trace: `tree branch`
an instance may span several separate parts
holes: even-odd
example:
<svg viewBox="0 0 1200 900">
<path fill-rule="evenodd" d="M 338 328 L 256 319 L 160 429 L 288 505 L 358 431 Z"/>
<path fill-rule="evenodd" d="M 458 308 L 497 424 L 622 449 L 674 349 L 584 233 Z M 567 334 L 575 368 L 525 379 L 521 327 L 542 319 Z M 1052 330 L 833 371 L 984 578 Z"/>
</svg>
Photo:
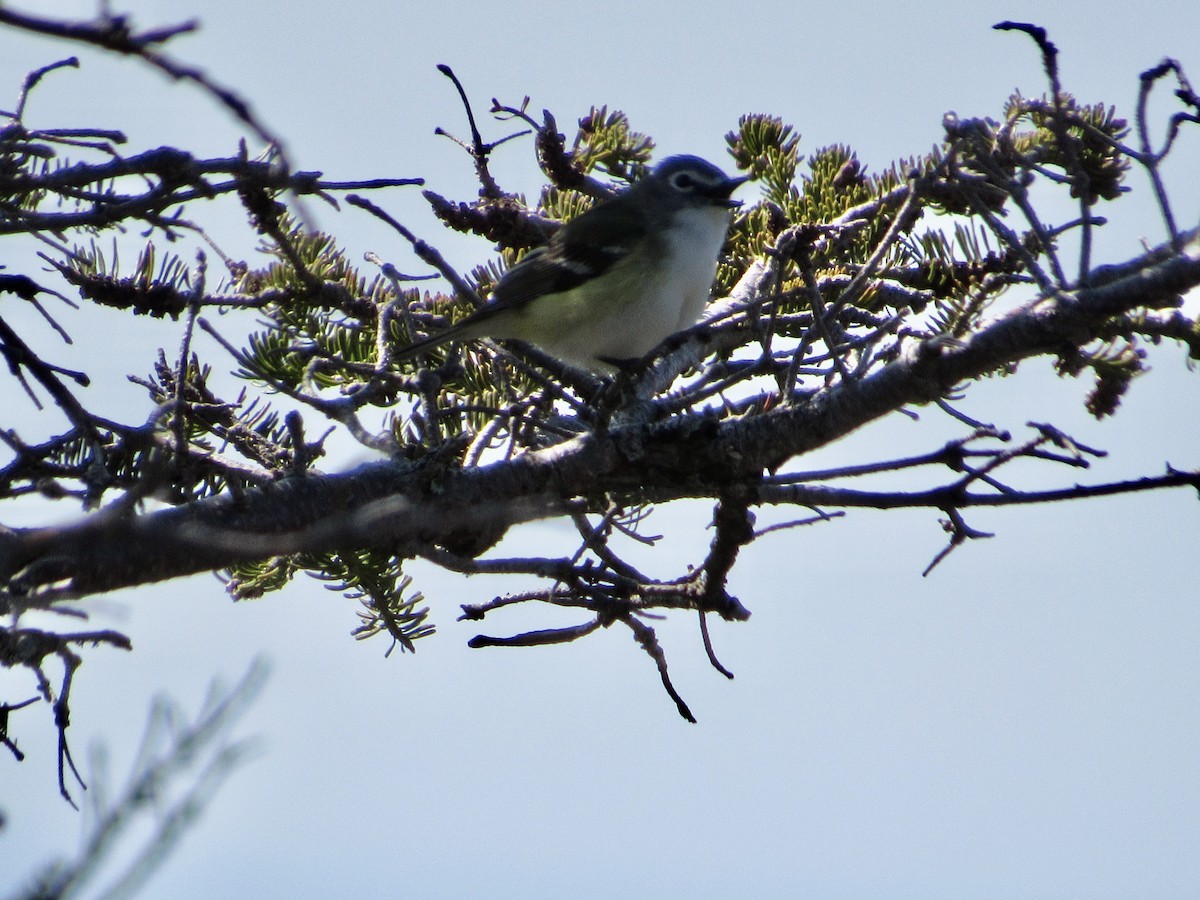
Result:
<svg viewBox="0 0 1200 900">
<path fill-rule="evenodd" d="M 1200 283 L 1200 256 L 1193 251 L 1149 265 L 1097 287 L 1033 302 L 1006 315 L 950 349 L 936 342 L 914 343 L 902 356 L 859 381 L 837 384 L 794 405 L 772 409 L 752 417 L 721 420 L 715 412 L 652 424 L 615 427 L 603 435 L 586 434 L 549 448 L 471 470 L 438 470 L 435 477 L 411 464 L 383 463 L 340 475 L 299 478 L 236 499 L 221 497 L 141 516 L 99 515 L 74 526 L 0 532 L 0 573 L 19 593 L 68 578 L 72 594 L 88 594 L 305 550 L 387 545 L 405 557 L 454 540 L 464 531 L 476 535 L 485 548 L 513 524 L 568 512 L 571 499 L 607 492 L 640 492 L 651 502 L 718 496 L 731 488 L 757 484 L 760 475 L 902 407 L 936 401 L 954 385 L 1022 359 L 1057 352 L 1062 345 L 1085 343 L 1113 316 L 1141 307 L 1169 306 L 1178 294 Z M 1194 476 L 1179 474 L 1140 486 L 1096 488 L 1108 492 L 1194 484 Z M 851 494 L 809 494 L 786 501 L 815 505 L 845 505 Z M 750 502 L 779 502 L 785 498 L 782 488 L 763 488 Z M 945 506 L 946 496 L 929 495 L 920 503 L 895 500 L 894 505 Z M 1046 492 L 1031 503 L 1079 497 L 1076 491 Z M 971 504 L 1003 505 L 1012 499 L 978 497 Z"/>
</svg>

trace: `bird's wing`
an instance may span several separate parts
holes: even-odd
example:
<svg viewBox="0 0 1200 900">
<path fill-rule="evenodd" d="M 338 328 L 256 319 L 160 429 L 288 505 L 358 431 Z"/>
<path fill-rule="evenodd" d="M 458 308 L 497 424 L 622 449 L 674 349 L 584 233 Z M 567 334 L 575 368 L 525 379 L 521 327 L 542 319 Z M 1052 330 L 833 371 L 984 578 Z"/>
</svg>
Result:
<svg viewBox="0 0 1200 900">
<path fill-rule="evenodd" d="M 554 235 L 548 244 L 529 253 L 502 277 L 494 289 L 492 299 L 478 314 L 483 315 L 521 307 L 540 296 L 567 291 L 606 272 L 629 254 L 646 233 L 646 224 L 642 216 L 621 196 L 605 204 L 605 215 L 596 218 L 594 208 L 575 218 Z"/>
<path fill-rule="evenodd" d="M 495 287 L 490 301 L 450 328 L 412 343 L 398 352 L 397 359 L 404 359 L 451 340 L 488 335 L 489 320 L 502 313 L 523 307 L 540 296 L 569 290 L 604 273 L 626 257 L 647 234 L 647 223 L 635 204 L 630 204 L 626 195 L 622 194 L 604 204 L 605 214 L 597 217 L 598 206 L 583 213 L 563 226 L 546 245 L 530 252 L 516 265 L 505 273 Z"/>
</svg>

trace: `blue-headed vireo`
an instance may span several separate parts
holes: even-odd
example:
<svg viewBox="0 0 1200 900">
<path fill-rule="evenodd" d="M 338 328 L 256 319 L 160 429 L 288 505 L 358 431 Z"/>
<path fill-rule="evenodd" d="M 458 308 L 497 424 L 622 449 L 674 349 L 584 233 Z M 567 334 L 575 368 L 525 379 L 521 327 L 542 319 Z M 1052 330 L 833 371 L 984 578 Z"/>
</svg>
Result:
<svg viewBox="0 0 1200 900">
<path fill-rule="evenodd" d="M 454 326 L 398 350 L 397 358 L 406 358 L 448 341 L 482 337 L 527 340 L 556 358 L 599 374 L 614 374 L 620 362 L 641 359 L 667 337 L 696 323 L 709 297 L 719 256 L 731 218 L 730 210 L 741 204 L 730 196 L 747 178 L 730 178 L 716 166 L 700 158 L 686 155 L 668 158 L 622 193 L 597 205 L 565 224 L 545 245 L 530 252 L 496 283 L 490 302 Z"/>
</svg>

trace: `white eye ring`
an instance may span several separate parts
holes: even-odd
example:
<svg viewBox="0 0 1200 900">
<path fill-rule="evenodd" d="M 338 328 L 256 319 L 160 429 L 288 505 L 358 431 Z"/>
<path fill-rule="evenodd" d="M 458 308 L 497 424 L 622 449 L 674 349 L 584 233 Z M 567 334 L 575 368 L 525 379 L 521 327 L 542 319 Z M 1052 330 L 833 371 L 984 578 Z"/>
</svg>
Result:
<svg viewBox="0 0 1200 900">
<path fill-rule="evenodd" d="M 670 181 L 673 188 L 680 191 L 690 191 L 695 187 L 696 181 L 690 173 L 686 172 L 679 172 L 671 177 Z"/>
</svg>

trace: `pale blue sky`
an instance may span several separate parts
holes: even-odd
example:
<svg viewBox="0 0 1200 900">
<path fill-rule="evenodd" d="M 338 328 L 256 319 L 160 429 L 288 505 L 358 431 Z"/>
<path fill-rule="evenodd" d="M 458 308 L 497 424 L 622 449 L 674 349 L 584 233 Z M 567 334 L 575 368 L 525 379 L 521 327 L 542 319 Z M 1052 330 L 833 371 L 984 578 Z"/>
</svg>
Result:
<svg viewBox="0 0 1200 900">
<path fill-rule="evenodd" d="M 944 540 L 933 513 L 854 513 L 837 523 L 767 538 L 744 553 L 731 588 L 754 613 L 747 624 L 713 624 L 714 641 L 735 682 L 709 669 L 691 616 L 657 626 L 675 682 L 701 721 L 679 720 L 647 657 L 617 629 L 564 648 L 468 651 L 475 628 L 454 621 L 457 605 L 523 587 L 513 580 L 455 577 L 416 567 L 440 631 L 413 657 L 382 658 L 384 644 L 353 642 L 354 604 L 304 581 L 283 595 L 233 607 L 209 576 L 102 598 L 92 622 L 127 629 L 136 652 L 89 651 L 73 697 L 76 758 L 103 739 L 120 773 L 135 750 L 150 695 L 164 690 L 194 711 L 213 675 L 232 681 L 260 651 L 274 662 L 274 678 L 240 734 L 260 734 L 267 752 L 236 774 L 155 881 L 147 896 L 828 897 L 1190 897 L 1200 892 L 1200 725 L 1195 708 L 1200 622 L 1194 575 L 1200 519 L 1195 498 L 1183 493 L 978 514 L 970 522 L 999 536 L 958 551 L 926 580 L 919 573 Z M 1083 99 L 1116 101 L 1130 115 L 1139 72 L 1174 54 L 1200 79 L 1200 7 L 1193 3 L 1037 3 L 783 4 L 507 4 L 493 12 L 476 3 L 319 5 L 176 1 L 127 4 L 144 26 L 199 15 L 205 27 L 173 50 L 246 96 L 300 164 L 337 178 L 425 176 L 434 190 L 465 200 L 475 191 L 469 159 L 432 130 L 466 131 L 460 106 L 435 64 L 453 65 L 482 114 L 491 97 L 552 109 L 564 130 L 593 103 L 622 108 L 669 153 L 723 157 L 723 137 L 744 111 L 775 112 L 798 126 L 805 151 L 844 141 L 874 170 L 935 143 L 943 114 L 996 115 L 1010 90 L 1043 91 L 1040 60 L 1027 38 L 990 30 L 1001 19 L 1033 19 L 1060 45 L 1064 84 Z M 1026 420 L 1050 421 L 1113 455 L 1085 477 L 1093 481 L 1198 464 L 1200 387 L 1175 348 L 1163 348 L 1115 421 L 1095 424 L 1081 410 L 1088 384 L 1053 380 L 1042 363 L 972 390 L 966 411 L 1018 431 Z M 34 125 L 124 127 L 135 150 L 171 143 L 208 155 L 235 152 L 237 129 L 203 96 L 131 63 L 0 31 L 0 108 L 11 107 L 23 71 L 75 52 L 85 68 L 48 78 L 29 108 Z M 1 889 L 39 860 L 74 850 L 79 818 L 57 799 L 49 718 L 24 715 L 13 720 L 27 763 L 0 753 Z M 118 313 L 61 318 L 94 355 L 105 403 L 140 416 L 139 393 L 121 384 L 125 373 L 148 371 L 156 346 L 177 347 L 177 325 L 130 330 Z M 925 410 L 919 423 L 896 416 L 821 452 L 805 468 L 931 449 L 955 431 L 942 415 Z M 699 505 L 664 512 L 657 528 L 675 535 L 646 564 L 666 576 L 703 557 L 707 511 Z M 1101 253 L 1128 254 L 1163 235 L 1139 178 L 1136 195 L 1114 208 Z M 357 211 L 334 214 L 314 204 L 319 221 L 358 254 L 368 249 L 414 269 L 400 243 Z M 1195 132 L 1171 173 L 1181 220 L 1193 225 L 1200 213 Z M 499 150 L 494 169 L 507 185 L 531 191 L 538 185 L 527 142 Z M 415 190 L 376 198 L 432 241 L 442 239 Z M 512 535 L 510 549 L 571 542 L 561 527 L 539 523 Z M 485 242 L 458 237 L 444 244 L 464 268 L 488 257 Z M 220 212 L 226 249 L 246 257 L 253 243 Z M 492 634 L 565 619 L 497 618 Z M 90 2 L 39 6 L 90 11 Z M 489 138 L 507 132 L 480 117 Z M 232 369 L 210 345 L 209 362 Z"/>
</svg>

